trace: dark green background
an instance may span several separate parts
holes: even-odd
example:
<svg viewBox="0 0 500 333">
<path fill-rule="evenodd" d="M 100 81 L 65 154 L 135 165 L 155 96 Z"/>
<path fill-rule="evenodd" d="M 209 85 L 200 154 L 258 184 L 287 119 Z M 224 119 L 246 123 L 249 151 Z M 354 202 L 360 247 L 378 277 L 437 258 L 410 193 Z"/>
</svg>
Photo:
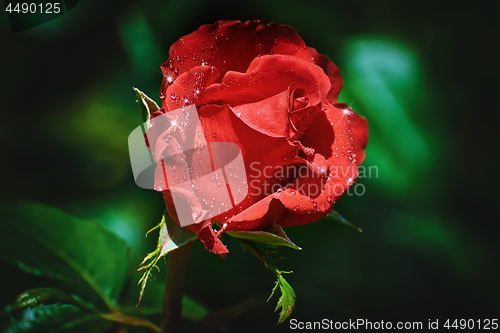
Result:
<svg viewBox="0 0 500 333">
<path fill-rule="evenodd" d="M 155 237 L 144 238 L 145 232 L 158 223 L 164 208 L 161 195 L 135 186 L 128 156 L 127 135 L 142 122 L 132 89 L 133 85 L 159 101 L 158 94 L 162 78 L 159 67 L 167 58 L 170 45 L 202 24 L 222 19 L 259 19 L 293 26 L 309 46 L 330 57 L 343 72 L 344 89 L 339 99 L 367 118 L 371 129 L 365 166 L 378 166 L 378 177 L 357 180 L 367 188 L 363 196 L 344 196 L 336 205 L 336 210 L 363 230 L 362 235 L 345 226 L 324 221 L 285 230 L 291 239 L 304 250 L 281 249 L 280 269 L 295 271 L 286 277 L 298 295 L 293 317 L 306 322 L 326 318 L 335 320 L 362 319 L 391 321 L 500 318 L 498 178 L 497 172 L 499 92 L 499 13 L 493 2 L 387 1 L 240 1 L 119 1 L 81 1 L 72 11 L 53 21 L 19 33 L 11 32 L 5 12 L 0 14 L 1 57 L 0 122 L 2 202 L 38 202 L 61 209 L 80 218 L 96 219 L 129 243 L 132 281 L 139 281 L 140 273 L 133 273 L 144 256 L 155 248 Z M 231 253 L 224 260 L 204 250 L 200 242 L 196 242 L 187 272 L 186 293 L 211 309 L 224 309 L 255 296 L 265 300 L 274 284 L 273 276 L 251 254 L 243 253 L 236 242 L 225 239 Z M 275 299 L 248 311 L 227 326 L 231 332 L 288 331 L 288 322 L 276 328 Z M 2 265 L 0 306 L 8 305 L 24 289 L 48 285 L 47 280 L 24 273 L 15 266 Z M 161 260 L 159 281 L 167 268 Z M 132 289 L 133 300 L 140 290 Z"/>
</svg>

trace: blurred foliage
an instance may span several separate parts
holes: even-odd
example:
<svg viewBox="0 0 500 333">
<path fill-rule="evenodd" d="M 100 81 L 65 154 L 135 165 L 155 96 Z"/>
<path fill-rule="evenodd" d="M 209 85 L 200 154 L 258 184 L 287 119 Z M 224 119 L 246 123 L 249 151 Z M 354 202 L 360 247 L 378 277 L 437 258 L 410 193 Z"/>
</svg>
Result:
<svg viewBox="0 0 500 333">
<path fill-rule="evenodd" d="M 298 297 L 292 318 L 307 321 L 326 319 L 344 320 L 362 318 L 387 321 L 462 318 L 484 319 L 498 316 L 500 289 L 497 194 L 495 174 L 487 176 L 487 167 L 498 161 L 495 118 L 489 114 L 498 109 L 499 45 L 498 13 L 493 2 L 479 1 L 474 3 L 370 1 L 357 2 L 283 1 L 204 2 L 200 0 L 142 1 L 105 2 L 93 0 L 79 2 L 70 12 L 50 22 L 13 35 L 5 15 L 0 21 L 1 54 L 0 136 L 3 155 L 2 172 L 1 250 L 2 272 L 1 322 L 14 332 L 26 331 L 58 306 L 63 308 L 55 322 L 70 324 L 83 311 L 71 305 L 40 305 L 24 312 L 24 328 L 8 312 L 17 295 L 31 288 L 51 287 L 91 297 L 93 293 L 75 291 L 57 276 L 36 275 L 37 262 L 20 266 L 16 255 L 29 259 L 47 255 L 36 239 L 50 233 L 73 248 L 100 252 L 93 265 L 111 265 L 109 274 L 116 274 L 113 297 L 119 297 L 123 312 L 131 316 L 145 316 L 158 324 L 166 264 L 159 262 L 160 271 L 149 284 L 140 308 L 134 309 L 139 293 L 137 269 L 143 257 L 155 248 L 156 237 L 145 238 L 146 232 L 160 222 L 164 207 L 161 195 L 134 186 L 127 147 L 127 135 L 142 122 L 132 87 L 140 87 L 148 96 L 157 96 L 162 78 L 158 66 L 168 59 L 168 48 L 173 42 L 204 24 L 221 19 L 259 19 L 293 26 L 310 46 L 329 56 L 342 70 L 345 87 L 339 99 L 367 118 L 371 129 L 364 167 L 377 166 L 379 175 L 357 180 L 367 188 L 363 196 L 344 196 L 334 208 L 362 229 L 363 233 L 326 219 L 306 226 L 287 228 L 286 233 L 304 250 L 279 249 L 281 269 L 295 271 L 286 276 Z M 275 280 L 249 252 L 242 253 L 235 239 L 223 238 L 231 253 L 224 260 L 205 251 L 197 241 L 188 267 L 186 289 L 184 329 L 196 329 L 196 320 L 205 325 L 219 321 L 231 332 L 289 331 L 286 323 L 277 328 L 273 302 L 265 303 Z M 81 321 L 82 331 L 117 328 L 90 314 Z M 94 229 L 112 240 L 103 248 Z M 127 326 L 128 332 L 141 332 L 145 329 Z M 54 264 L 59 274 L 65 265 Z M 125 247 L 129 249 L 128 259 L 124 259 Z"/>
<path fill-rule="evenodd" d="M 419 180 L 428 170 L 436 156 L 431 156 L 430 147 L 430 138 L 426 138 L 420 129 L 417 122 L 412 118 L 412 114 L 421 111 L 431 116 L 429 111 L 423 107 L 430 102 L 420 76 L 422 69 L 413 51 L 400 43 L 379 38 L 359 38 L 351 41 L 346 45 L 344 58 L 346 63 L 344 74 L 345 86 L 340 99 L 347 101 L 352 100 L 351 104 L 355 109 L 359 108 L 369 120 L 370 128 L 370 143 L 367 149 L 365 166 L 377 166 L 381 173 L 375 183 L 380 186 L 380 190 L 392 193 L 399 191 L 403 196 L 408 188 L 414 188 L 423 183 Z"/>
</svg>

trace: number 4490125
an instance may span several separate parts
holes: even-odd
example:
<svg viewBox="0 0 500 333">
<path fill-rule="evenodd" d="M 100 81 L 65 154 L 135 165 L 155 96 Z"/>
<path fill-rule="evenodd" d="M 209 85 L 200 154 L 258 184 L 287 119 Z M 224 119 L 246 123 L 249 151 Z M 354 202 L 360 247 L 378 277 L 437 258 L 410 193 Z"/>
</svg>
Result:
<svg viewBox="0 0 500 333">
<path fill-rule="evenodd" d="M 61 12 L 60 3 L 47 3 L 43 4 L 29 3 L 17 3 L 13 7 L 14 3 L 9 3 L 6 8 L 6 12 L 13 13 L 28 13 L 57 14 Z"/>
<path fill-rule="evenodd" d="M 443 326 L 444 328 L 451 329 L 482 329 L 486 330 L 490 329 L 495 330 L 499 328 L 498 319 L 486 319 L 482 320 L 480 319 L 476 320 L 472 319 L 458 319 L 452 320 L 448 319 Z"/>
</svg>

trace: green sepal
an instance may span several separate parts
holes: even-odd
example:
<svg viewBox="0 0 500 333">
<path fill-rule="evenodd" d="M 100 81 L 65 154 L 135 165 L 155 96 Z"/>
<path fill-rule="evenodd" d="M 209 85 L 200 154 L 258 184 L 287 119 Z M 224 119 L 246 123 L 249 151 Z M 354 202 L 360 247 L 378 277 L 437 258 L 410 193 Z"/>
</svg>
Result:
<svg viewBox="0 0 500 333">
<path fill-rule="evenodd" d="M 141 288 L 138 304 L 139 305 L 144 294 L 145 288 L 147 283 L 152 276 L 151 272 L 153 268 L 159 269 L 157 263 L 161 257 L 197 238 L 196 234 L 181 227 L 174 222 L 166 210 L 161 221 L 157 226 L 148 231 L 147 235 L 155 229 L 160 229 L 157 248 L 146 256 L 141 263 L 142 266 L 137 271 L 143 270 L 145 271 L 139 281 Z M 150 262 L 145 265 L 144 264 L 148 261 Z"/>
<path fill-rule="evenodd" d="M 249 240 L 255 242 L 264 244 L 271 247 L 277 247 L 286 246 L 297 250 L 301 250 L 301 248 L 294 244 L 288 237 L 284 231 L 281 227 L 277 225 L 273 225 L 273 226 L 264 231 L 226 231 L 225 233 L 235 238 Z"/>
<path fill-rule="evenodd" d="M 346 225 L 351 227 L 355 229 L 361 233 L 362 231 L 361 229 L 348 221 L 336 211 L 334 209 L 331 213 L 326 216 L 326 218 Z"/>
<path fill-rule="evenodd" d="M 150 98 L 144 93 L 138 89 L 134 87 L 133 89 L 136 93 L 137 101 L 139 104 L 142 117 L 145 124 L 145 130 L 148 130 L 151 126 L 150 120 L 151 118 L 151 114 L 155 112 L 159 109 L 159 106 Z"/>
</svg>

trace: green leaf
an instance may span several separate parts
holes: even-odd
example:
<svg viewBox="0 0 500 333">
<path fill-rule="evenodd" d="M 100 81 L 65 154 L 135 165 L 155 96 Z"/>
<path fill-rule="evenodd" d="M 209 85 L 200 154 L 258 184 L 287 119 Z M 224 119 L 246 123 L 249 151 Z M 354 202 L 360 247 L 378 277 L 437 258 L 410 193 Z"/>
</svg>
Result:
<svg viewBox="0 0 500 333">
<path fill-rule="evenodd" d="M 76 305 L 77 300 L 75 300 L 65 292 L 59 289 L 51 288 L 38 288 L 34 289 L 28 290 L 18 295 L 12 306 L 11 314 L 15 317 L 21 312 L 28 308 L 32 308 L 37 305 L 45 305 L 61 303 L 62 304 L 71 304 Z"/>
<path fill-rule="evenodd" d="M 137 88 L 133 88 L 136 94 L 137 100 L 140 106 L 141 113 L 143 120 L 145 123 L 145 129 L 148 130 L 151 126 L 150 122 L 151 116 L 152 113 L 156 112 L 159 108 L 157 104 L 150 98 L 145 94 Z"/>
<path fill-rule="evenodd" d="M 41 305 L 45 306 L 55 304 L 60 304 L 72 305 L 91 314 L 96 315 L 101 318 L 107 320 L 134 326 L 139 326 L 146 327 L 155 332 L 159 332 L 160 330 L 157 326 L 144 319 L 127 315 L 119 311 L 115 310 L 108 313 L 100 313 L 97 309 L 78 300 L 72 297 L 62 290 L 53 288 L 38 288 L 26 291 L 20 294 L 16 299 L 11 309 L 11 313 L 14 317 L 19 318 L 21 313 Z M 51 311 L 50 316 L 56 316 L 57 314 Z M 82 314 L 82 318 L 86 317 L 87 315 Z"/>
<path fill-rule="evenodd" d="M 333 210 L 330 214 L 328 214 L 326 218 L 334 221 L 337 222 L 344 224 L 353 228 L 360 232 L 362 232 L 362 230 L 358 227 L 354 225 L 348 221 L 337 212 L 338 211 Z"/>
<path fill-rule="evenodd" d="M 226 231 L 225 233 L 235 238 L 243 239 L 252 241 L 264 244 L 270 246 L 275 247 L 286 246 L 298 250 L 302 249 L 296 245 L 288 238 L 283 229 L 280 226 L 274 225 L 265 231 Z"/>
<path fill-rule="evenodd" d="M 275 311 L 281 308 L 280 316 L 278 321 L 278 325 L 284 322 L 291 314 L 294 308 L 295 304 L 296 297 L 295 293 L 293 289 L 290 285 L 284 278 L 282 274 L 285 273 L 292 273 L 290 272 L 280 271 L 276 269 L 276 273 L 278 278 L 273 289 L 271 294 L 268 300 L 271 299 L 278 286 L 279 286 L 282 295 L 279 299 Z"/>
<path fill-rule="evenodd" d="M 126 245 L 123 241 L 94 221 L 81 220 L 57 209 L 37 204 L 17 204 L 1 207 L 3 220 L 0 226 L 0 260 L 15 264 L 26 272 L 58 279 L 63 282 L 61 289 L 76 295 L 84 301 L 102 307 L 113 310 L 115 301 L 121 291 L 127 274 L 128 260 L 128 250 Z"/>
<path fill-rule="evenodd" d="M 10 316 L 10 306 L 6 308 L 0 316 L 1 325 L 0 330 L 6 333 L 16 333 L 20 332 L 37 333 L 67 332 L 72 333 L 104 332 L 108 331 L 112 324 L 111 322 L 103 320 L 96 315 L 89 313 L 71 304 L 52 304 L 48 305 L 37 305 L 32 308 L 28 307 L 23 311 L 19 313 L 17 317 Z"/>
<path fill-rule="evenodd" d="M 137 270 L 145 270 L 139 282 L 141 288 L 138 305 L 139 305 L 144 294 L 145 288 L 147 283 L 152 276 L 151 272 L 154 267 L 159 270 L 157 263 L 161 257 L 187 243 L 197 238 L 197 235 L 177 225 L 171 218 L 166 210 L 160 223 L 148 232 L 149 233 L 154 230 L 159 228 L 160 230 L 157 246 L 156 250 L 148 254 L 141 263 L 142 267 Z M 148 260 L 148 264 L 144 265 Z"/>
</svg>

